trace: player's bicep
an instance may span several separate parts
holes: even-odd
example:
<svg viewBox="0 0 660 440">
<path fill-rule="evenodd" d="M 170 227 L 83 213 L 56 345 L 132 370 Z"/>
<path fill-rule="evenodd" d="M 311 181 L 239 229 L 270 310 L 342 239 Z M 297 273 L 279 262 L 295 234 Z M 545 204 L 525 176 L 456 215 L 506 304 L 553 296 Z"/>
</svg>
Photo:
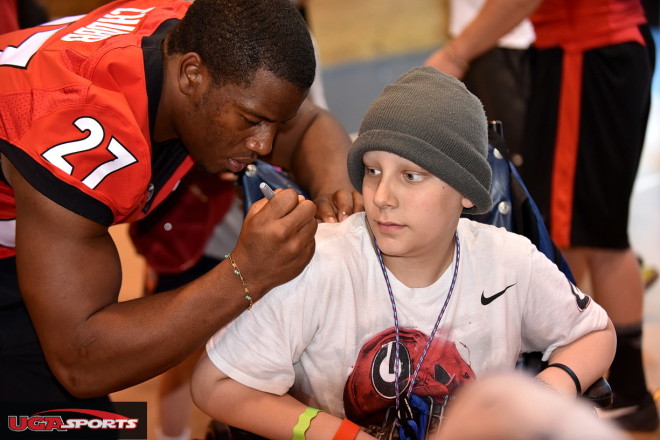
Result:
<svg viewBox="0 0 660 440">
<path fill-rule="evenodd" d="M 98 310 L 116 301 L 121 283 L 121 269 L 117 251 L 106 227 L 76 214 L 55 203 L 37 191 L 14 169 L 10 176 L 16 199 L 16 256 L 20 290 L 46 353 L 62 353 L 69 349 L 76 349 L 89 342 L 82 335 L 85 321 Z"/>
</svg>

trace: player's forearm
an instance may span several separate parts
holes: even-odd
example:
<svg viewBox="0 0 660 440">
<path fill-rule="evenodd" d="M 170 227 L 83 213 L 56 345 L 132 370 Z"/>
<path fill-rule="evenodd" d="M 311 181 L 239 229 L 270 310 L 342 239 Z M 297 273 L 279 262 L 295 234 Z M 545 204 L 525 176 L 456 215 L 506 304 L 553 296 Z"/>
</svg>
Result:
<svg viewBox="0 0 660 440">
<path fill-rule="evenodd" d="M 249 304 L 240 281 L 227 260 L 203 277 L 179 289 L 129 301 L 111 304 L 91 315 L 84 323 L 78 324 L 70 342 L 60 340 L 60 347 L 49 343 L 47 352 L 49 363 L 58 378 L 69 392 L 80 397 L 90 397 L 110 393 L 143 382 L 171 368 L 204 344 L 213 333 L 246 310 Z M 255 301 L 262 293 L 252 291 Z"/>
<path fill-rule="evenodd" d="M 351 144 L 350 137 L 340 122 L 328 111 L 314 104 L 308 98 L 302 104 L 296 117 L 280 129 L 275 138 L 273 150 L 267 159 L 272 163 L 283 167 L 292 172 L 297 182 L 307 189 L 313 198 L 333 193 L 340 190 L 351 191 L 352 187 L 348 178 L 346 162 L 347 154 Z"/>
<path fill-rule="evenodd" d="M 148 379 L 168 369 L 198 348 L 216 331 L 246 309 L 250 303 L 246 294 L 256 301 L 273 287 L 291 279 L 300 273 L 313 254 L 316 223 L 314 217 L 315 205 L 309 201 L 299 202 L 294 191 L 283 191 L 271 200 L 256 201 L 246 217 L 237 245 L 231 254 L 237 265 L 237 269 L 227 260 L 203 276 L 177 290 L 121 303 L 116 303 L 121 280 L 118 256 L 108 233 L 95 223 L 52 205 L 61 218 L 51 215 L 49 223 L 37 222 L 34 215 L 24 215 L 25 225 L 33 225 L 17 235 L 17 242 L 23 251 L 17 261 L 22 291 L 48 361 L 55 375 L 70 392 L 82 398 L 104 394 Z M 29 275 L 40 272 L 40 278 Z M 30 230 L 38 232 L 24 234 Z"/>
<path fill-rule="evenodd" d="M 555 350 L 550 357 L 548 364 L 559 363 L 564 364 L 572 370 L 579 380 L 582 392 L 606 373 L 613 359 L 616 347 L 616 338 L 612 324 L 608 321 L 606 329 L 592 332 L 565 346 Z M 547 368 L 537 375 L 540 378 L 562 393 L 572 395 L 577 391 L 572 377 L 560 368 L 552 367 Z"/>
<path fill-rule="evenodd" d="M 273 150 L 268 159 L 271 163 L 281 166 L 292 172 L 296 181 L 309 192 L 317 207 L 316 218 L 322 221 L 341 221 L 353 213 L 363 209 L 361 195 L 353 189 L 348 176 L 346 161 L 351 141 L 343 126 L 331 113 L 306 100 L 301 107 L 297 116 L 277 134 Z"/>
<path fill-rule="evenodd" d="M 348 177 L 347 166 L 347 155 L 351 145 L 350 138 L 341 124 L 329 111 L 318 108 L 316 115 L 310 123 L 292 157 L 292 170 L 300 184 L 307 189 L 313 197 L 330 194 L 339 190 L 352 191 L 352 186 Z"/>
</svg>

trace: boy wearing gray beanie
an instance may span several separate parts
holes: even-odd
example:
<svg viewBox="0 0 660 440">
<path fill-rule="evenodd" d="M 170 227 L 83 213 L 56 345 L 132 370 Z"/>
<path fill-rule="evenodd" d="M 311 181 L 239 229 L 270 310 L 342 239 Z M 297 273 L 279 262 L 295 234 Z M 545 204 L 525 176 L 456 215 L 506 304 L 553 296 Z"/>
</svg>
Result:
<svg viewBox="0 0 660 440">
<path fill-rule="evenodd" d="M 273 290 L 211 339 L 193 377 L 192 392 L 197 405 L 213 418 L 268 438 L 372 438 L 393 425 L 402 439 L 442 438 L 442 432 L 428 432 L 437 425 L 438 408 L 463 385 L 493 371 L 513 370 L 521 353 L 539 351 L 554 367 L 542 371 L 537 377 L 558 392 L 574 396 L 605 374 L 614 353 L 614 332 L 605 311 L 570 283 L 563 273 L 524 237 L 460 217 L 462 212 L 481 213 L 490 210 L 490 169 L 487 162 L 487 121 L 481 104 L 457 79 L 429 67 L 414 68 L 386 87 L 367 112 L 347 162 L 352 184 L 363 193 L 365 212 L 357 213 L 340 223 L 320 223 L 316 237 L 316 252 L 310 263 L 296 279 Z"/>
<path fill-rule="evenodd" d="M 414 162 L 450 185 L 470 200 L 475 205 L 464 212 L 477 214 L 489 211 L 491 204 L 490 193 L 491 169 L 486 159 L 488 150 L 487 122 L 482 103 L 459 82 L 431 67 L 421 67 L 412 70 L 401 76 L 395 83 L 388 85 L 367 111 L 359 130 L 359 135 L 349 153 L 348 164 L 350 178 L 355 188 L 361 191 L 364 172 L 362 157 L 367 151 L 377 150 L 390 152 Z"/>
</svg>

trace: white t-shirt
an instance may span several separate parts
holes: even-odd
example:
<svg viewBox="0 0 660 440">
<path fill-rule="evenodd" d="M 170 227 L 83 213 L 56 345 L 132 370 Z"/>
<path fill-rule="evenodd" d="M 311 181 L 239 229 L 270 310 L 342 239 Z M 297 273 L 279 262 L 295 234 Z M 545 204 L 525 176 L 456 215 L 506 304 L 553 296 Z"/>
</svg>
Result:
<svg viewBox="0 0 660 440">
<path fill-rule="evenodd" d="M 393 405 L 395 344 L 393 312 L 386 285 L 363 214 L 358 212 L 342 223 L 320 223 L 316 239 L 316 252 L 310 263 L 296 279 L 274 289 L 211 339 L 207 345 L 207 352 L 213 363 L 228 376 L 247 386 L 279 395 L 289 392 L 304 403 L 341 417 L 347 416 L 357 423 Z M 489 225 L 461 218 L 457 229 L 460 242 L 460 264 L 455 289 L 423 364 L 413 391 L 419 395 L 430 394 L 438 402 L 447 394 L 453 394 L 458 386 L 490 371 L 513 370 L 521 352 L 542 351 L 546 360 L 554 349 L 593 331 L 606 328 L 607 315 L 601 307 L 582 293 L 526 238 Z M 448 291 L 454 268 L 452 263 L 445 273 L 428 288 L 408 288 L 388 272 L 396 302 L 400 328 L 401 390 L 406 386 L 405 378 L 415 366 L 433 328 Z"/>
</svg>

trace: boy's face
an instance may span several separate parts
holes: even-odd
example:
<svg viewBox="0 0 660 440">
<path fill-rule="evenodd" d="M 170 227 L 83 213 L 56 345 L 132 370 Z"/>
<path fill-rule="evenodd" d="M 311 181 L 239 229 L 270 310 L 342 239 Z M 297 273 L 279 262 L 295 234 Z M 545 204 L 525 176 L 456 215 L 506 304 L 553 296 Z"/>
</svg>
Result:
<svg viewBox="0 0 660 440">
<path fill-rule="evenodd" d="M 437 258 L 439 251 L 438 245 L 447 245 L 454 233 L 463 208 L 473 207 L 472 203 L 453 188 L 433 174 L 414 163 L 398 155 L 383 151 L 368 151 L 363 157 L 365 172 L 362 189 L 365 209 L 370 227 L 383 254 L 392 257 L 420 258 L 424 262 L 428 258 Z"/>
</svg>

